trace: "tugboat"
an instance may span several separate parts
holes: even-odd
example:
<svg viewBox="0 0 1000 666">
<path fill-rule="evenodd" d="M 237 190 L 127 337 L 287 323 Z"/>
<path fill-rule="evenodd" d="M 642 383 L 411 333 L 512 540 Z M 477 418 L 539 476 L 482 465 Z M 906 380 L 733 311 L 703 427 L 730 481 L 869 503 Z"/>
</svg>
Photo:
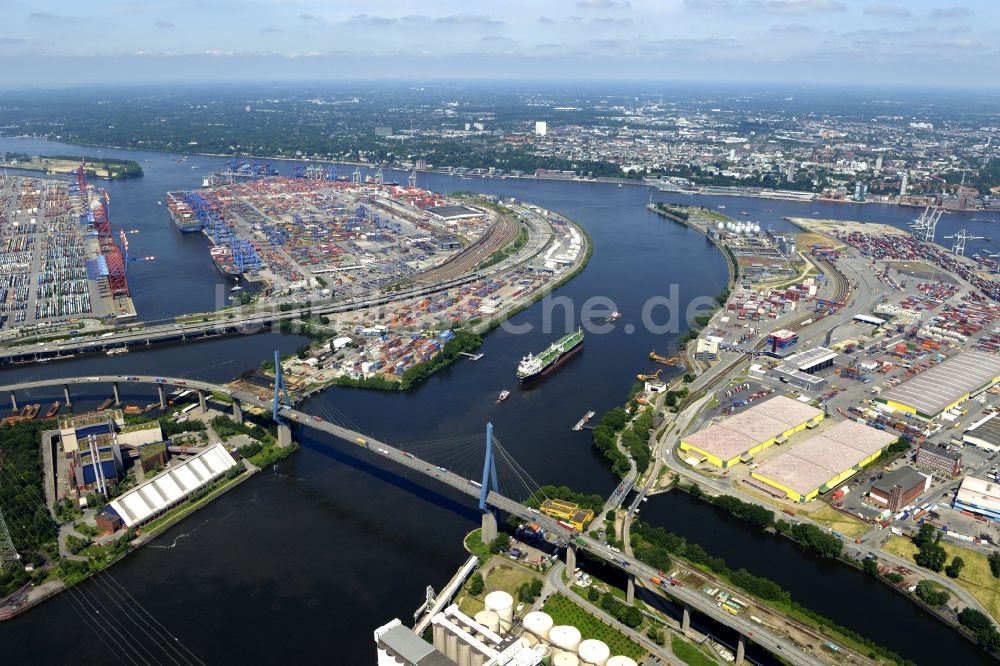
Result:
<svg viewBox="0 0 1000 666">
<path fill-rule="evenodd" d="M 553 371 L 567 359 L 582 349 L 584 335 L 582 328 L 577 331 L 567 334 L 552 344 L 537 356 L 530 354 L 522 358 L 516 373 L 519 383 L 526 383 L 537 379 Z"/>
<path fill-rule="evenodd" d="M 496 401 L 498 403 L 505 401 L 510 395 L 510 391 L 507 389 L 503 389 L 500 393 Z"/>
<path fill-rule="evenodd" d="M 606 321 L 610 323 L 610 322 L 614 322 L 618 320 L 623 316 L 619 311 L 615 311 L 606 317 Z"/>
</svg>

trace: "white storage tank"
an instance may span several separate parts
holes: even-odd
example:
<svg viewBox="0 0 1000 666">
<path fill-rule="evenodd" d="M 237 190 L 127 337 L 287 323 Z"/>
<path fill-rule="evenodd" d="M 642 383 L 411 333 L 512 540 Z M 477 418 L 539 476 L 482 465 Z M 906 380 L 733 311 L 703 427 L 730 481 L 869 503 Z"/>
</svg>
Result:
<svg viewBox="0 0 1000 666">
<path fill-rule="evenodd" d="M 568 652 L 563 652 L 556 655 L 552 660 L 552 666 L 579 666 L 580 662 L 579 658 L 575 654 Z"/>
<path fill-rule="evenodd" d="M 605 666 L 610 657 L 610 648 L 602 641 L 594 639 L 582 640 L 578 648 L 578 654 L 582 663 L 588 666 Z"/>
<path fill-rule="evenodd" d="M 605 666 L 637 666 L 637 664 L 634 660 L 629 657 L 621 655 L 617 655 L 610 658 Z"/>
<path fill-rule="evenodd" d="M 575 652 L 581 641 L 581 632 L 575 627 L 567 625 L 558 625 L 551 628 L 549 635 L 549 642 L 554 648 L 553 652 L 557 654 L 559 652 Z"/>
<path fill-rule="evenodd" d="M 550 630 L 553 626 L 554 622 L 549 614 L 539 611 L 531 611 L 524 616 L 523 621 L 524 628 L 533 634 L 543 639 L 548 639 Z"/>
<path fill-rule="evenodd" d="M 493 611 L 499 617 L 501 630 L 497 633 L 503 634 L 509 631 L 512 625 L 514 602 L 513 598 L 509 593 L 502 591 L 495 591 L 487 594 L 484 600 L 486 610 Z"/>
<path fill-rule="evenodd" d="M 499 633 L 500 619 L 496 612 L 489 610 L 484 610 L 477 613 L 474 618 L 475 622 L 489 629 L 495 633 Z"/>
</svg>

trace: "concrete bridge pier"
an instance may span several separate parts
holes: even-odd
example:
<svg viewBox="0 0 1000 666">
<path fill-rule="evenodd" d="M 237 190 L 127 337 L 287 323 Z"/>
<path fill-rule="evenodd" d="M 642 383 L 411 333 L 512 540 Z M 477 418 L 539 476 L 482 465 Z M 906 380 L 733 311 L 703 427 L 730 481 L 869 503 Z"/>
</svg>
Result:
<svg viewBox="0 0 1000 666">
<path fill-rule="evenodd" d="M 165 391 L 162 385 L 158 385 L 157 388 L 160 406 L 161 411 L 165 411 L 167 407 L 167 404 Z"/>
<path fill-rule="evenodd" d="M 574 546 L 571 545 L 566 548 L 566 568 L 569 575 L 572 576 L 576 568 L 576 551 Z"/>
<path fill-rule="evenodd" d="M 278 442 L 278 447 L 286 447 L 292 444 L 291 430 L 288 424 L 279 422 L 277 426 Z"/>
<path fill-rule="evenodd" d="M 690 629 L 690 622 L 691 616 L 689 607 L 685 605 L 683 608 L 682 619 L 682 624 L 681 629 L 683 633 L 687 634 Z"/>
<path fill-rule="evenodd" d="M 114 403 L 115 407 L 121 404 L 119 386 L 117 382 L 113 382 L 112 385 Z"/>
<path fill-rule="evenodd" d="M 626 603 L 629 605 L 634 605 L 635 591 L 635 576 L 630 574 L 627 578 L 626 599 Z"/>
<path fill-rule="evenodd" d="M 239 423 L 243 423 L 243 416 L 241 402 L 237 399 L 234 398 L 232 406 L 232 416 L 235 421 Z"/>
<path fill-rule="evenodd" d="M 66 408 L 68 409 L 72 407 L 71 397 L 68 384 L 63 386 L 64 394 L 64 403 Z"/>
<path fill-rule="evenodd" d="M 735 658 L 735 666 L 740 666 L 744 663 L 745 657 L 746 642 L 746 638 L 744 635 L 740 634 L 737 645 L 737 648 Z"/>
<path fill-rule="evenodd" d="M 481 521 L 481 539 L 484 544 L 489 544 L 498 536 L 498 529 L 496 517 L 494 513 L 490 511 L 487 511 L 482 514 Z"/>
<path fill-rule="evenodd" d="M 205 393 L 199 389 L 197 392 L 199 403 L 200 410 L 202 414 L 206 413 L 207 409 L 207 405 Z"/>
<path fill-rule="evenodd" d="M 18 404 L 16 399 L 16 395 L 14 391 L 11 391 L 10 396 L 12 408 L 12 411 L 16 413 L 19 411 Z"/>
</svg>

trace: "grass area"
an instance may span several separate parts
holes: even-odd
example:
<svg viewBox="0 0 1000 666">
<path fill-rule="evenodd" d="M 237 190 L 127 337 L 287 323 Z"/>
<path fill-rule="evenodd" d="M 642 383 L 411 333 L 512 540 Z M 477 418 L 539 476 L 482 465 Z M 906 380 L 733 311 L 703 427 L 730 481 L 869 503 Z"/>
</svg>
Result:
<svg viewBox="0 0 1000 666">
<path fill-rule="evenodd" d="M 484 578 L 486 592 L 498 590 L 506 591 L 517 599 L 516 591 L 518 587 L 538 576 L 518 565 L 509 564 L 501 560 Z"/>
<path fill-rule="evenodd" d="M 556 625 L 572 625 L 579 629 L 584 639 L 596 639 L 605 642 L 611 650 L 611 654 L 620 654 L 628 656 L 637 661 L 641 661 L 646 652 L 640 645 L 618 631 L 606 625 L 600 620 L 561 594 L 555 594 L 543 605 L 543 611 L 551 616 Z"/>
<path fill-rule="evenodd" d="M 825 503 L 820 502 L 818 508 L 809 513 L 809 517 L 818 524 L 835 530 L 851 538 L 858 538 L 870 530 L 872 525 L 837 510 Z"/>
<path fill-rule="evenodd" d="M 671 640 L 671 649 L 674 655 L 690 666 L 714 666 L 718 664 L 718 661 L 710 657 L 693 644 L 677 636 L 673 636 Z"/>
<path fill-rule="evenodd" d="M 470 596 L 464 592 L 458 603 L 460 611 L 470 617 L 474 617 L 475 614 L 485 609 L 485 605 L 482 600 Z"/>
<path fill-rule="evenodd" d="M 487 544 L 482 543 L 481 530 L 477 528 L 466 535 L 464 543 L 466 550 L 473 554 L 478 556 L 482 560 L 486 560 L 491 556 Z"/>
<path fill-rule="evenodd" d="M 955 556 L 959 556 L 966 562 L 957 580 L 959 585 L 970 592 L 986 609 L 995 620 L 1000 621 L 1000 580 L 992 576 L 987 557 L 983 554 L 942 541 L 941 544 L 947 553 L 949 563 Z M 907 537 L 892 536 L 883 548 L 885 552 L 907 559 L 910 563 L 918 549 Z"/>
</svg>

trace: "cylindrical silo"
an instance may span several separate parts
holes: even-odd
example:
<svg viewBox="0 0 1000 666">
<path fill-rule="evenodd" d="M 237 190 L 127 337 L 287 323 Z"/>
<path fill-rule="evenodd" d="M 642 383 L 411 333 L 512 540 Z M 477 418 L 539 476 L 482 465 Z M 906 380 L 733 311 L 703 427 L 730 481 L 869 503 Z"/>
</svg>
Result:
<svg viewBox="0 0 1000 666">
<path fill-rule="evenodd" d="M 573 652 L 563 652 L 556 655 L 552 660 L 552 666 L 579 666 L 580 662 L 579 658 Z"/>
<path fill-rule="evenodd" d="M 484 601 L 486 610 L 494 611 L 498 616 L 500 621 L 500 635 L 506 634 L 511 629 L 513 617 L 513 608 L 514 604 L 513 597 L 505 591 L 495 591 L 487 594 Z"/>
<path fill-rule="evenodd" d="M 473 649 L 471 662 L 472 666 L 484 666 L 487 656 L 478 651 L 474 650 Z"/>
<path fill-rule="evenodd" d="M 449 630 L 446 633 L 446 646 L 445 653 L 448 658 L 456 662 L 458 659 L 458 637 L 453 631 Z"/>
<path fill-rule="evenodd" d="M 445 637 L 446 633 L 443 627 L 435 623 L 432 630 L 433 636 L 433 644 L 436 649 L 443 653 L 446 651 L 446 642 Z"/>
<path fill-rule="evenodd" d="M 523 627 L 528 631 L 542 639 L 548 639 L 550 631 L 554 623 L 550 615 L 544 612 L 538 611 L 531 611 L 524 616 L 523 621 Z"/>
<path fill-rule="evenodd" d="M 458 645 L 458 661 L 457 659 L 458 666 L 472 666 L 472 649 L 470 645 L 464 641 L 460 641 Z"/>
<path fill-rule="evenodd" d="M 621 655 L 617 655 L 610 658 L 605 666 L 637 666 L 637 664 L 634 660 L 629 657 Z"/>
<path fill-rule="evenodd" d="M 477 613 L 474 618 L 477 624 L 479 624 L 495 633 L 499 633 L 500 623 L 500 619 L 497 613 L 491 610 L 484 610 Z"/>
<path fill-rule="evenodd" d="M 553 648 L 554 655 L 560 652 L 570 652 L 575 654 L 577 648 L 581 641 L 581 632 L 575 627 L 567 625 L 558 625 L 551 628 L 549 635 L 549 641 Z"/>
<path fill-rule="evenodd" d="M 594 639 L 586 639 L 581 642 L 578 648 L 578 654 L 583 665 L 588 666 L 606 666 L 610 656 L 610 649 L 604 642 Z"/>
</svg>

